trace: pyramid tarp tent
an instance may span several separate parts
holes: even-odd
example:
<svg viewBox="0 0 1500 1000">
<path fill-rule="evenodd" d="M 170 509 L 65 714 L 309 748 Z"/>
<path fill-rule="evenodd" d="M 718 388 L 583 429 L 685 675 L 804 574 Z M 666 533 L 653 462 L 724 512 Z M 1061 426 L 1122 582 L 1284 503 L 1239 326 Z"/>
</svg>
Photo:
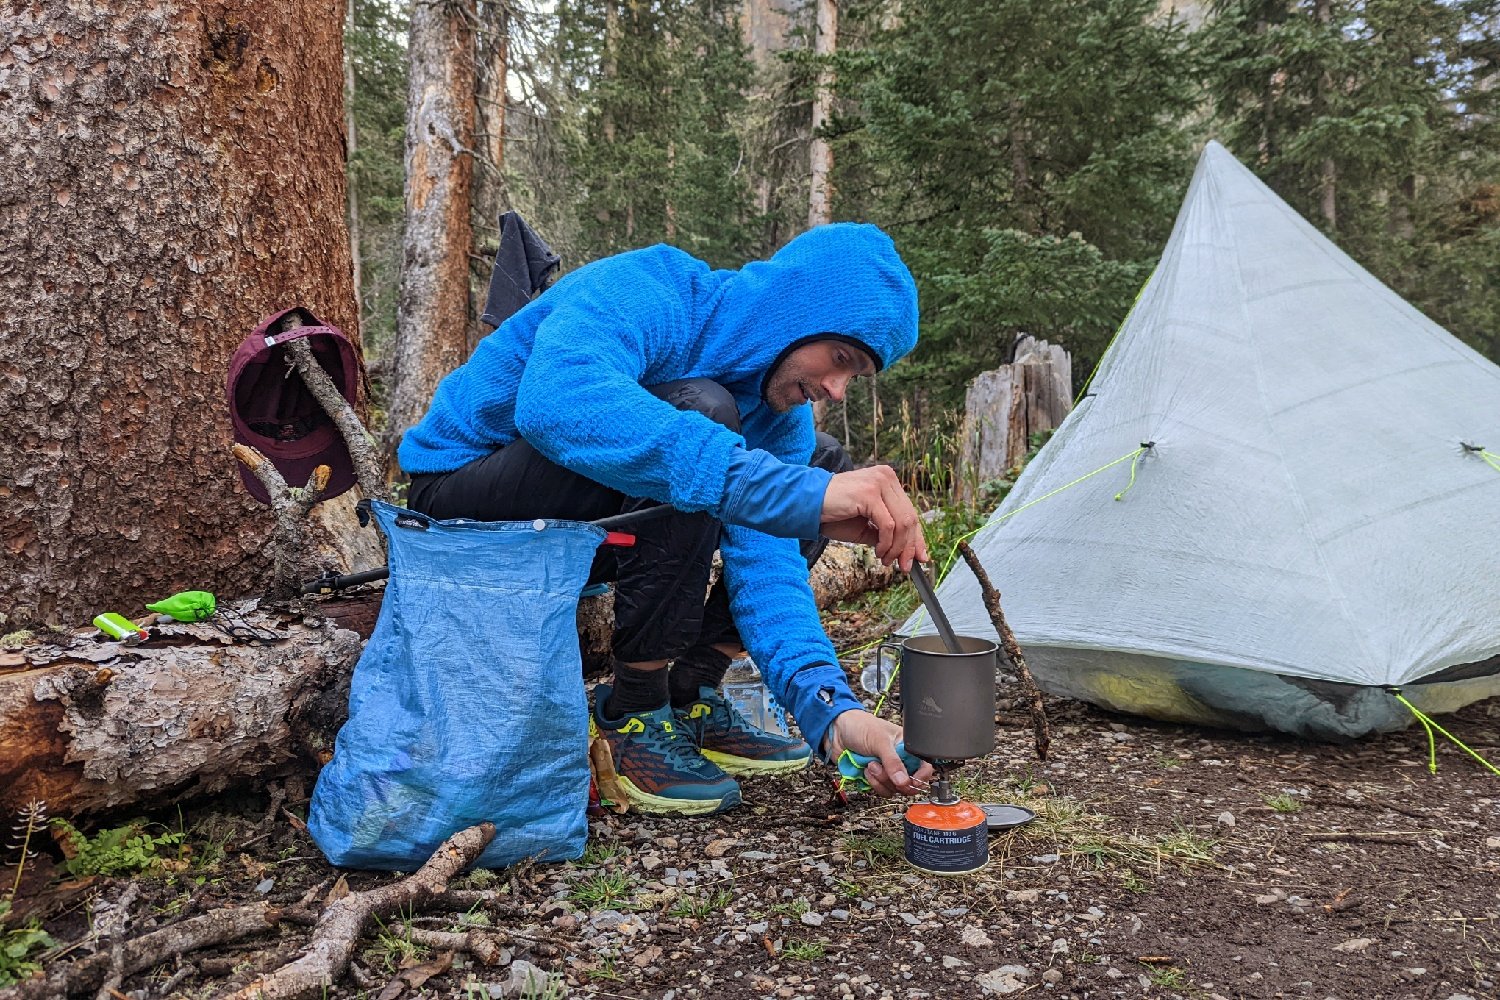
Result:
<svg viewBox="0 0 1500 1000">
<path fill-rule="evenodd" d="M 1405 303 L 1306 222 L 1217 143 L 1205 149 L 1164 255 L 1082 399 L 972 543 L 1003 597 L 1004 610 L 1042 687 L 1114 709 L 1167 719 L 1337 739 L 1405 726 L 1412 718 L 1390 689 L 1432 713 L 1500 694 L 1500 583 L 1493 537 L 1500 515 L 1500 369 Z M 973 575 L 960 562 L 938 591 L 960 633 L 993 636 Z M 1149 443 L 1139 456 L 1047 496 Z M 906 631 L 932 631 L 919 613 Z"/>
</svg>

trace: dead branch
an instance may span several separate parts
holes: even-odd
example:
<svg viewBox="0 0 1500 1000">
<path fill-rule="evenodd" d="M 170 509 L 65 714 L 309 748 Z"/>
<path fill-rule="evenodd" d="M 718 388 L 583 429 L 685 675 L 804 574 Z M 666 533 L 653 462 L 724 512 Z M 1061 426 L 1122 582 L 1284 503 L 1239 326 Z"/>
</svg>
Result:
<svg viewBox="0 0 1500 1000">
<path fill-rule="evenodd" d="M 322 498 L 332 474 L 328 465 L 317 465 L 303 489 L 293 489 L 285 481 L 273 464 L 251 445 L 235 444 L 232 453 L 265 485 L 274 519 L 273 535 L 270 544 L 273 560 L 272 583 L 265 597 L 270 600 L 282 600 L 298 595 L 301 581 L 317 575 L 320 571 L 312 555 L 315 550 L 309 536 L 307 514 Z"/>
<path fill-rule="evenodd" d="M 296 370 L 303 383 L 336 425 L 349 451 L 359 488 L 366 498 L 388 499 L 383 476 L 379 475 L 374 442 L 353 408 L 334 384 L 326 371 L 315 359 L 306 337 L 285 342 Z M 300 319 L 284 327 L 290 329 L 301 325 Z M 286 319 L 296 319 L 293 312 Z"/>
<path fill-rule="evenodd" d="M 14 1000 L 48 1000 L 95 990 L 117 969 L 127 976 L 159 964 L 164 957 L 228 943 L 270 930 L 282 920 L 282 911 L 266 902 L 247 906 L 210 912 L 127 941 L 120 950 L 118 966 L 110 951 L 102 951 L 74 963 L 54 963 L 48 975 L 18 983 L 9 996 Z"/>
<path fill-rule="evenodd" d="M 1023 688 L 1029 697 L 1029 709 L 1034 735 L 1035 749 L 1039 760 L 1047 760 L 1050 744 L 1050 730 L 1041 693 L 1027 666 L 1019 645 L 1003 614 L 1000 594 L 993 586 L 977 556 L 967 542 L 960 542 L 957 547 L 980 584 L 983 603 L 1000 638 L 1003 651 L 1017 669 Z"/>
<path fill-rule="evenodd" d="M 1327 832 L 1302 834 L 1305 840 L 1317 842 L 1363 842 L 1413 846 L 1417 845 L 1418 839 L 1412 835 L 1413 831 L 1395 831 L 1389 832 L 1369 831 L 1367 832 Z"/>
<path fill-rule="evenodd" d="M 449 880 L 473 862 L 495 836 L 495 827 L 488 822 L 459 832 L 445 842 L 415 874 L 399 882 L 342 897 L 329 905 L 319 919 L 309 946 L 303 957 L 229 995 L 224 1000 L 283 1000 L 320 995 L 345 975 L 361 936 L 376 916 L 391 915 L 401 908 L 416 906 L 446 891 Z"/>
<path fill-rule="evenodd" d="M 398 922 L 389 926 L 389 933 L 442 952 L 463 952 L 471 954 L 483 964 L 489 966 L 504 964 L 503 931 L 484 930 L 476 928 L 460 932 L 435 930 Z"/>
</svg>

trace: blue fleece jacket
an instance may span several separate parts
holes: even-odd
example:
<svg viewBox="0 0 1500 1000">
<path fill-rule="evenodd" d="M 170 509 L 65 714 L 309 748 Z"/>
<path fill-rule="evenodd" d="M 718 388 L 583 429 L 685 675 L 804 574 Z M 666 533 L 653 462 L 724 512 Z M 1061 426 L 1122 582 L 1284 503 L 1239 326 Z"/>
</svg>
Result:
<svg viewBox="0 0 1500 1000">
<path fill-rule="evenodd" d="M 873 225 L 833 224 L 804 232 L 769 259 L 735 271 L 715 270 L 684 252 L 664 244 L 599 260 L 568 274 L 479 343 L 471 359 L 440 382 L 427 416 L 404 436 L 397 456 L 410 474 L 449 472 L 520 437 L 553 461 L 630 496 L 649 497 L 688 511 L 706 511 L 726 522 L 722 551 L 732 610 L 742 637 L 777 697 L 793 711 L 810 743 L 817 748 L 835 715 L 858 707 L 820 622 L 795 537 L 815 534 L 828 473 L 807 468 L 815 439 L 809 405 L 776 414 L 761 395 L 766 378 L 788 349 L 818 335 L 837 334 L 867 346 L 883 368 L 907 353 L 917 341 L 916 285 L 889 238 Z M 740 435 L 694 411 L 679 411 L 642 387 L 685 378 L 711 378 L 733 393 L 742 419 Z"/>
</svg>

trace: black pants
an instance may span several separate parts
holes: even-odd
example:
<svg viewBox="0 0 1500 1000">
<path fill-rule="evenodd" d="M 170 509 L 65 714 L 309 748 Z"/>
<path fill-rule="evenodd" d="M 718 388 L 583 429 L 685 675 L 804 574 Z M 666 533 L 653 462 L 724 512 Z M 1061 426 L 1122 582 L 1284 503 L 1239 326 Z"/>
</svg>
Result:
<svg viewBox="0 0 1500 1000">
<path fill-rule="evenodd" d="M 613 653 L 619 661 L 638 662 L 675 658 L 697 645 L 740 644 L 722 578 L 708 591 L 712 557 L 719 544 L 722 524 L 708 514 L 675 512 L 643 523 L 634 530 L 637 545 L 627 548 L 601 547 L 591 570 L 590 582 L 615 581 Z M 412 476 L 409 506 L 438 519 L 465 518 L 488 521 L 546 519 L 593 520 L 657 505 L 656 501 L 629 497 L 552 462 L 523 440 L 519 440 L 450 473 Z M 738 432 L 739 416 L 732 394 L 711 380 L 690 378 L 647 388 L 681 410 L 695 410 Z M 838 441 L 820 431 L 810 464 L 837 473 L 851 470 L 854 464 Z M 827 545 L 827 538 L 802 541 L 802 550 L 810 568 Z"/>
</svg>

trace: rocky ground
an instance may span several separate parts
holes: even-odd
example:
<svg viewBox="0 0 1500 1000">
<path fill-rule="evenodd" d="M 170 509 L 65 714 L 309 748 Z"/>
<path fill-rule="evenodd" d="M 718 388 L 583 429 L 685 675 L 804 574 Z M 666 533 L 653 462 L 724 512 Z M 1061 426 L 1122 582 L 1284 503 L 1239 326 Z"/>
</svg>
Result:
<svg viewBox="0 0 1500 1000">
<path fill-rule="evenodd" d="M 839 998 L 894 1000 L 996 996 L 1246 998 L 1500 998 L 1500 778 L 1451 746 L 1440 746 L 1433 775 L 1420 729 L 1337 747 L 1209 731 L 1115 717 L 1079 703 L 1049 701 L 1054 740 L 1051 761 L 1036 761 L 1023 714 L 1007 708 L 996 753 L 957 772 L 961 792 L 972 801 L 1020 803 L 1039 813 L 1035 823 L 991 838 L 991 863 L 976 875 L 940 878 L 913 871 L 902 860 L 902 805 L 865 796 L 840 803 L 824 766 L 789 780 L 746 782 L 743 808 L 707 819 L 663 821 L 631 815 L 598 817 L 582 861 L 467 874 L 438 906 L 388 917 L 361 940 L 351 973 L 327 997 L 428 997 Z M 179 871 L 126 880 L 101 878 L 80 889 L 41 888 L 48 931 L 70 954 L 50 956 L 52 969 L 103 946 L 88 931 L 125 895 L 133 934 L 258 899 L 312 908 L 344 889 L 292 818 L 255 800 L 190 811 L 180 822 L 193 853 Z M 296 956 L 310 928 L 286 923 L 261 935 L 180 956 L 164 953 L 149 971 L 123 978 L 113 997 L 215 997 Z M 1444 720 L 1475 750 L 1500 762 L 1500 704 L 1491 701 Z M 397 876 L 350 874 L 346 885 L 355 891 L 390 884 Z M 290 816 L 304 810 L 291 789 Z"/>
</svg>

